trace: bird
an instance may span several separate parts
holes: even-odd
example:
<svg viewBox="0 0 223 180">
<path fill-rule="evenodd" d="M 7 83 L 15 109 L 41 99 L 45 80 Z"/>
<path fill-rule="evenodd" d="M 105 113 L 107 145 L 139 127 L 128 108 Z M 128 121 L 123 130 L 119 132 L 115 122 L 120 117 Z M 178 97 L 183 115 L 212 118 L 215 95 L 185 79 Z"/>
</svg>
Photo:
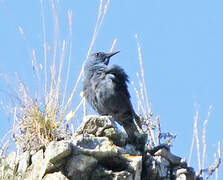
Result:
<svg viewBox="0 0 223 180">
<path fill-rule="evenodd" d="M 127 134 L 131 144 L 136 144 L 146 140 L 138 140 L 139 131 L 134 121 L 134 118 L 139 128 L 143 128 L 140 119 L 140 118 L 135 112 L 133 108 L 132 104 L 130 100 L 130 94 L 128 90 L 128 85 L 129 81 L 128 76 L 125 72 L 124 69 L 117 65 L 109 65 L 110 58 L 120 52 L 118 51 L 109 53 L 99 52 L 93 54 L 85 61 L 84 65 L 84 69 L 83 92 L 85 97 L 87 101 L 92 107 L 98 113 L 103 116 L 111 116 L 113 120 L 119 123 L 123 127 Z"/>
</svg>

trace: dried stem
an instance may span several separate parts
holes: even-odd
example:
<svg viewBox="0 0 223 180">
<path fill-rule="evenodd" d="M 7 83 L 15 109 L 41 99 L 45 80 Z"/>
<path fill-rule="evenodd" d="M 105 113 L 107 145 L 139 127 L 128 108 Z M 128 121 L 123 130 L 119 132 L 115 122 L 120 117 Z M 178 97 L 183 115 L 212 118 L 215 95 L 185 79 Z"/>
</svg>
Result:
<svg viewBox="0 0 223 180">
<path fill-rule="evenodd" d="M 139 63 L 140 67 L 141 75 L 143 86 L 143 96 L 145 97 L 144 101 L 145 99 L 145 103 L 147 108 L 146 107 L 147 111 L 147 114 L 151 114 L 152 110 L 151 112 L 151 107 L 149 101 L 149 99 L 147 93 L 147 89 L 145 81 L 145 77 L 144 73 L 143 62 L 142 53 L 141 46 L 138 40 L 138 36 L 136 33 L 135 37 L 137 42 L 137 47 L 139 59 Z"/>
<path fill-rule="evenodd" d="M 47 75 L 47 48 L 46 33 L 46 28 L 45 17 L 43 5 L 43 0 L 40 0 L 41 10 L 41 18 L 42 24 L 43 40 L 43 44 L 44 60 L 44 93 L 45 101 L 44 105 L 47 101 L 47 98 L 46 100 L 47 94 L 47 87 L 48 89 L 47 85 L 49 83 L 47 83 L 48 81 L 47 78 L 48 80 Z"/>
<path fill-rule="evenodd" d="M 198 169 L 201 169 L 201 165 L 200 150 L 200 145 L 199 136 L 198 131 L 199 133 L 198 128 L 198 123 L 199 115 L 198 110 L 195 114 L 194 119 L 194 134 L 196 142 L 197 153 L 198 163 Z"/>
<path fill-rule="evenodd" d="M 71 58 L 72 52 L 72 11 L 70 10 L 68 10 L 68 14 L 69 30 L 69 39 L 70 43 L 68 62 L 68 67 L 66 75 L 65 86 L 64 90 L 62 103 L 62 107 L 64 106 L 65 96 L 67 93 L 68 79 L 69 81 L 70 69 Z"/>
<path fill-rule="evenodd" d="M 112 51 L 114 50 L 118 40 L 116 37 L 113 41 L 112 45 L 110 49 L 110 52 L 114 52 Z"/>
<path fill-rule="evenodd" d="M 204 173 L 202 172 L 207 172 L 207 176 L 205 178 L 206 180 L 213 175 L 213 173 L 217 171 L 221 163 L 221 144 L 222 143 L 218 142 L 218 146 L 217 153 L 215 155 L 215 161 L 209 168 L 203 169 L 200 171 L 200 174 Z"/>
<path fill-rule="evenodd" d="M 156 116 L 157 132 L 157 142 L 158 140 L 157 145 L 160 145 L 161 135 L 161 129 L 160 120 L 159 116 Z"/>
</svg>

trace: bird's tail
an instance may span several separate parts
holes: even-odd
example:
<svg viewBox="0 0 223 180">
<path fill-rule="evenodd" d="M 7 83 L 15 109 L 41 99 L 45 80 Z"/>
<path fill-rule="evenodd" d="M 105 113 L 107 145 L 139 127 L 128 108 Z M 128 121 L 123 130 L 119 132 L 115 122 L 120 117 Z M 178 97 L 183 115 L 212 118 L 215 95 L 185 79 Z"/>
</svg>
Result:
<svg viewBox="0 0 223 180">
<path fill-rule="evenodd" d="M 131 121 L 127 121 L 127 123 L 124 123 L 123 126 L 131 142 L 134 142 L 136 140 L 137 136 L 138 133 L 139 135 L 139 132 L 134 122 L 133 121 L 132 119 Z"/>
<path fill-rule="evenodd" d="M 138 127 L 141 129 L 142 129 L 142 118 L 136 114 L 131 104 L 129 105 L 131 105 L 131 109 L 132 115 L 136 122 Z"/>
<path fill-rule="evenodd" d="M 129 121 L 125 121 L 128 123 L 124 123 L 123 126 L 128 136 L 129 142 L 129 143 L 134 145 L 135 146 L 137 150 L 144 151 L 145 144 L 147 140 L 147 136 L 146 134 L 142 134 L 139 132 L 137 127 L 133 120 Z"/>
</svg>

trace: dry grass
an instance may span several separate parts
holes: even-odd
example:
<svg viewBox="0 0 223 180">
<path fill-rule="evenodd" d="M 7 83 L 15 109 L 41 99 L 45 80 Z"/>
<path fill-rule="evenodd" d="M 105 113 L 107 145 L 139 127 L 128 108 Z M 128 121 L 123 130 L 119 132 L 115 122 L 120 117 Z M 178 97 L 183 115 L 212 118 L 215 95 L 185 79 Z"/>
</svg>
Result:
<svg viewBox="0 0 223 180">
<path fill-rule="evenodd" d="M 140 70 L 140 72 L 136 74 L 137 78 L 137 82 L 136 86 L 134 82 L 132 82 L 136 96 L 137 100 L 137 110 L 139 115 L 140 115 L 143 127 L 143 131 L 148 134 L 149 144 L 152 147 L 154 147 L 161 144 L 164 139 L 164 143 L 169 144 L 167 145 L 172 145 L 172 141 L 176 138 L 176 134 L 168 132 L 165 132 L 165 133 L 161 131 L 161 125 L 159 116 L 153 117 L 152 107 L 151 103 L 149 99 L 146 83 L 144 70 L 142 49 L 140 43 L 139 44 L 139 39 L 137 34 L 135 34 L 136 44 L 137 44 L 138 58 Z"/>
<path fill-rule="evenodd" d="M 200 134 L 199 125 L 199 113 L 197 110 L 195 113 L 194 118 L 193 135 L 190 150 L 188 161 L 189 166 L 191 163 L 193 153 L 194 149 L 194 145 L 196 142 L 196 149 L 197 153 L 196 160 L 197 158 L 198 175 L 199 175 L 205 178 L 203 179 L 209 179 L 214 173 L 216 177 L 217 180 L 218 178 L 218 169 L 220 165 L 221 161 L 221 148 L 220 141 L 218 142 L 218 146 L 215 154 L 214 155 L 214 163 L 210 165 L 207 165 L 207 141 L 206 143 L 207 135 L 207 124 L 209 120 L 211 114 L 212 108 L 212 106 L 209 106 L 209 109 L 207 114 L 207 118 L 203 121 L 203 125 L 201 133 Z"/>
<path fill-rule="evenodd" d="M 68 95 L 68 83 L 70 76 L 70 66 L 72 51 L 72 10 L 67 11 L 69 28 L 69 36 L 68 40 L 60 40 L 59 35 L 59 19 L 57 15 L 57 2 L 50 0 L 47 2 L 40 0 L 41 8 L 42 27 L 43 39 L 43 59 L 42 57 L 43 66 L 37 59 L 35 50 L 32 50 L 32 66 L 35 76 L 36 88 L 35 92 L 31 93 L 26 85 L 20 79 L 17 75 L 18 83 L 18 87 L 16 91 L 16 95 L 19 102 L 13 108 L 14 125 L 11 131 L 13 134 L 13 139 L 15 140 L 17 147 L 20 151 L 24 151 L 28 149 L 36 149 L 43 145 L 45 145 L 51 141 L 69 137 L 70 133 L 74 132 L 74 127 L 72 120 L 80 107 L 84 106 L 84 114 L 86 114 L 85 99 L 82 97 L 79 104 L 76 108 L 72 108 L 72 103 L 75 99 L 78 87 L 82 78 L 83 68 L 80 72 L 78 77 L 70 93 Z M 100 0 L 99 4 L 97 20 L 91 42 L 86 57 L 88 57 L 92 50 L 110 3 L 110 0 L 105 0 L 107 1 Z M 46 32 L 47 26 L 45 18 L 45 13 L 44 9 L 45 3 L 50 3 L 54 25 L 53 32 L 54 39 L 52 47 L 47 41 Z M 19 26 L 19 32 L 23 39 L 26 40 L 25 32 L 21 26 Z M 63 72 L 64 68 L 66 71 L 65 76 Z M 64 67 L 66 63 L 67 67 Z M 113 46 L 114 49 L 115 42 Z"/>
<path fill-rule="evenodd" d="M 37 148 L 50 142 L 50 141 L 62 138 L 66 135 L 66 126 L 63 121 L 66 111 L 62 105 L 61 107 L 61 102 L 62 102 L 60 93 L 62 89 L 61 85 L 62 77 L 62 70 L 64 65 L 65 57 L 66 52 L 68 48 L 68 43 L 66 40 L 62 40 L 61 47 L 58 46 L 59 41 L 58 37 L 59 31 L 59 24 L 56 9 L 56 5 L 54 1 L 49 1 L 52 10 L 52 14 L 54 22 L 54 40 L 53 44 L 52 51 L 49 52 L 50 46 L 46 39 L 46 27 L 44 11 L 44 2 L 40 0 L 41 8 L 43 39 L 43 52 L 44 56 L 43 58 L 44 66 L 37 61 L 35 50 L 32 50 L 32 61 L 33 69 L 36 79 L 33 81 L 36 81 L 36 89 L 34 93 L 30 93 L 27 86 L 18 77 L 18 88 L 16 92 L 19 100 L 19 104 L 15 105 L 14 110 L 14 120 L 16 125 L 14 127 L 13 137 L 17 145 L 17 148 L 23 151 L 29 149 Z M 72 17 L 68 16 L 68 19 L 70 27 L 68 28 L 72 29 Z M 21 36 L 26 36 L 21 26 L 20 28 Z M 52 59 L 50 59 L 50 54 L 52 54 Z M 72 34 L 70 30 L 70 39 Z"/>
<path fill-rule="evenodd" d="M 156 125 L 155 121 L 152 120 L 152 111 L 151 104 L 148 97 L 147 93 L 147 89 L 145 81 L 144 71 L 143 64 L 143 58 L 142 53 L 141 46 L 138 39 L 138 35 L 136 34 L 135 36 L 137 45 L 138 57 L 140 69 L 140 73 L 138 73 L 136 74 L 138 79 L 138 83 L 136 86 L 133 81 L 132 83 L 136 94 L 138 107 L 138 112 L 141 118 L 142 123 L 143 127 L 143 131 L 148 133 L 148 136 L 151 147 L 156 145 L 155 134 L 155 129 Z"/>
<path fill-rule="evenodd" d="M 18 96 L 20 100 L 20 105 L 15 107 L 14 115 L 16 123 L 16 126 L 14 134 L 14 139 L 18 147 L 24 151 L 24 150 L 32 148 L 36 148 L 58 138 L 62 131 L 58 128 L 61 128 L 61 120 L 58 119 L 59 106 L 55 99 L 51 98 L 50 97 L 42 111 L 39 105 L 35 100 L 34 101 L 28 93 L 24 85 L 20 81 L 20 90 Z"/>
</svg>

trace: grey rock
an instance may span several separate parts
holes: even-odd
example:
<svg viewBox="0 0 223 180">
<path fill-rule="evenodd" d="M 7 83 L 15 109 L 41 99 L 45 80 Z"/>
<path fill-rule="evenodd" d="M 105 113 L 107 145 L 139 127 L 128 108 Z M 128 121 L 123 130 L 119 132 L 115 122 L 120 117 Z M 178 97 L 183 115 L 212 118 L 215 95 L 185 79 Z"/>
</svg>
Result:
<svg viewBox="0 0 223 180">
<path fill-rule="evenodd" d="M 60 172 L 55 172 L 53 173 L 48 174 L 42 179 L 45 180 L 69 180 L 67 177 Z"/>
<path fill-rule="evenodd" d="M 127 144 L 127 145 L 121 148 L 120 150 L 122 154 L 128 154 L 137 155 L 141 155 L 141 153 L 137 151 L 136 150 L 135 146 L 131 145 L 132 144 Z"/>
<path fill-rule="evenodd" d="M 69 140 L 56 141 L 50 142 L 48 146 L 43 148 L 38 151 L 26 152 L 17 157 L 15 152 L 1 159 L 3 161 L 12 169 L 6 179 L 44 180 L 48 180 L 52 179 L 59 180 L 137 180 L 159 180 L 161 179 L 192 180 L 198 179 L 193 169 L 188 166 L 185 160 L 171 153 L 169 146 L 161 145 L 151 148 L 143 152 L 137 151 L 136 145 L 127 144 L 126 138 L 127 138 L 126 134 L 119 131 L 113 123 L 108 117 L 87 116 L 84 121 L 74 136 Z M 4 171 L 4 167 L 0 167 L 0 171 Z M 170 177 L 170 167 L 172 171 L 172 177 Z M 18 169 L 16 176 L 13 174 Z"/>
<path fill-rule="evenodd" d="M 172 165 L 177 166 L 182 164 L 182 158 L 181 158 L 170 153 L 167 149 L 163 148 L 161 149 L 159 149 L 154 155 L 156 156 L 160 156 L 164 158 L 169 161 Z"/>
<path fill-rule="evenodd" d="M 17 164 L 18 164 L 18 160 L 16 152 L 12 152 L 4 159 L 6 160 L 6 164 L 8 165 L 10 169 L 12 169 L 16 168 Z"/>
<path fill-rule="evenodd" d="M 127 171 L 123 170 L 124 171 L 120 171 L 114 172 L 116 171 L 109 170 L 103 167 L 99 166 L 94 170 L 90 179 L 91 180 L 133 180 L 133 174 Z"/>
<path fill-rule="evenodd" d="M 38 161 L 43 160 L 43 158 L 44 154 L 43 149 L 41 149 L 38 151 L 34 154 L 33 154 L 31 158 L 32 164 L 36 164 Z"/>
<path fill-rule="evenodd" d="M 30 154 L 30 153 L 31 152 L 28 151 L 24 152 L 20 155 L 19 155 L 18 159 L 19 163 L 17 172 L 22 173 L 24 173 L 26 171 L 30 164 L 30 157 L 31 159 Z"/>
<path fill-rule="evenodd" d="M 44 160 L 45 159 L 37 159 L 36 158 L 35 163 L 33 163 L 30 167 L 30 172 L 27 178 L 27 180 L 31 180 L 33 179 L 37 180 L 41 180 L 46 173 L 46 170 L 49 162 Z"/>
<path fill-rule="evenodd" d="M 83 119 L 83 121 L 77 130 L 75 134 L 77 135 L 84 134 L 91 134 L 95 136 L 103 136 L 103 131 L 106 129 L 112 128 L 114 127 L 114 123 L 108 119 L 110 118 L 106 116 L 88 115 L 90 116 L 85 116 Z"/>
<path fill-rule="evenodd" d="M 76 180 L 89 179 L 89 178 L 91 175 L 92 170 L 97 166 L 97 164 L 98 160 L 91 156 L 88 156 L 80 154 L 81 155 L 75 155 L 68 159 L 66 166 L 66 168 L 65 168 L 67 172 L 68 177 L 72 180 Z"/>
<path fill-rule="evenodd" d="M 45 171 L 45 173 L 52 172 L 60 170 L 61 167 L 65 165 L 66 161 L 66 159 L 62 159 L 54 163 L 52 163 L 48 161 L 46 161 L 47 163 Z"/>
<path fill-rule="evenodd" d="M 142 156 L 133 156 L 128 154 L 124 156 L 128 161 L 129 164 L 125 166 L 127 167 L 131 167 L 131 171 L 135 172 L 134 173 L 134 180 L 141 180 L 142 164 Z"/>
<path fill-rule="evenodd" d="M 34 164 L 33 164 L 29 167 L 30 171 L 28 176 L 27 179 L 28 180 L 28 179 L 33 180 L 33 179 L 37 180 L 41 180 L 44 176 L 45 175 L 48 173 L 53 173 L 51 172 L 59 171 L 61 166 L 63 166 L 65 163 L 66 162 L 65 159 L 60 160 L 60 161 L 55 164 L 49 162 L 49 160 L 45 159 L 37 159 Z"/>
<path fill-rule="evenodd" d="M 124 133 L 120 131 L 116 131 L 118 130 L 114 128 L 108 128 L 110 129 L 105 129 L 104 132 L 104 136 L 109 138 L 113 143 L 121 147 L 125 146 L 127 144 L 128 138 L 127 134 Z"/>
<path fill-rule="evenodd" d="M 170 164 L 170 162 L 164 158 L 160 156 L 155 156 L 154 158 L 156 162 L 156 165 L 158 165 L 154 168 L 158 169 L 155 171 L 157 172 L 159 177 L 162 178 L 167 177 Z"/>
<path fill-rule="evenodd" d="M 48 146 L 47 145 L 46 150 L 44 154 L 45 155 L 45 159 L 49 160 L 49 162 L 54 163 L 55 163 L 66 157 L 71 154 L 71 149 L 72 151 L 70 143 L 66 141 L 53 141 L 51 142 L 50 142 Z"/>
<path fill-rule="evenodd" d="M 43 149 L 41 149 L 32 156 L 31 161 L 32 159 L 32 164 L 30 168 L 30 174 L 28 178 L 29 179 L 41 180 L 44 176 L 44 175 L 48 173 L 53 172 L 60 169 L 60 167 L 64 165 L 66 161 L 64 158 L 68 156 L 71 152 L 71 147 L 69 143 L 64 141 L 57 141 L 59 142 L 53 141 L 47 147 L 45 153 L 46 154 L 43 153 Z M 45 158 L 44 159 L 44 154 L 45 156 Z"/>
<path fill-rule="evenodd" d="M 4 177 L 6 179 L 10 179 L 11 176 L 12 178 L 17 170 L 18 166 L 18 159 L 16 153 L 17 152 L 12 152 L 7 156 L 0 156 L 0 179 Z"/>
<path fill-rule="evenodd" d="M 160 156 L 155 156 L 155 157 L 149 154 L 148 154 L 144 157 L 145 159 L 143 165 L 143 170 L 141 179 L 143 180 L 147 180 L 149 176 L 149 179 L 152 180 L 157 180 L 162 179 L 167 176 L 168 172 L 168 170 L 170 163 L 164 158 Z"/>
<path fill-rule="evenodd" d="M 123 147 L 120 147 L 116 145 L 106 137 L 97 137 L 89 135 L 80 135 L 76 137 L 75 137 L 71 142 L 73 146 L 73 154 L 78 154 L 83 153 L 81 154 L 91 155 L 97 158 L 98 159 L 105 157 L 121 156 L 119 155 L 124 154 L 140 155 L 140 152 L 135 150 L 135 148 L 133 145 L 129 144 Z"/>
<path fill-rule="evenodd" d="M 77 136 L 83 134 L 89 134 L 98 137 L 108 137 L 111 141 L 112 139 L 113 143 L 119 146 L 123 146 L 126 145 L 127 139 L 128 138 L 126 134 L 119 130 L 114 122 L 107 116 L 99 116 L 93 115 L 95 116 L 89 115 L 91 116 L 85 116 L 80 126 L 77 130 L 75 134 L 75 136 Z"/>
<path fill-rule="evenodd" d="M 134 178 L 138 180 L 141 176 L 142 162 L 142 156 L 139 156 L 139 152 L 135 151 L 134 146 L 130 145 L 126 145 L 125 147 L 119 147 L 114 144 L 106 137 L 96 137 L 88 135 L 79 135 L 72 141 L 73 143 L 73 155 L 77 155 L 81 154 L 93 157 L 105 168 L 108 170 L 116 171 L 120 172 L 121 171 L 126 171 L 130 173 L 132 178 Z"/>
<path fill-rule="evenodd" d="M 190 167 L 186 168 L 181 168 L 176 171 L 176 180 L 196 180 L 197 178 L 195 173 L 193 169 L 194 168 L 189 168 Z"/>
<path fill-rule="evenodd" d="M 73 142 L 72 140 L 73 146 L 73 153 L 76 154 L 80 154 L 80 153 L 91 156 L 95 157 L 97 159 L 102 159 L 105 157 L 107 158 L 117 156 L 120 154 L 121 150 L 121 148 L 115 145 L 106 137 L 96 137 L 79 135 Z"/>
<path fill-rule="evenodd" d="M 46 162 L 43 161 L 43 151 L 42 149 L 40 150 L 34 154 L 32 155 L 31 160 L 32 164 L 31 165 L 27 171 L 27 175 L 26 180 L 29 180 L 34 179 L 38 180 L 42 179 L 42 178 L 45 173 L 45 168 L 46 170 L 45 166 Z"/>
</svg>

